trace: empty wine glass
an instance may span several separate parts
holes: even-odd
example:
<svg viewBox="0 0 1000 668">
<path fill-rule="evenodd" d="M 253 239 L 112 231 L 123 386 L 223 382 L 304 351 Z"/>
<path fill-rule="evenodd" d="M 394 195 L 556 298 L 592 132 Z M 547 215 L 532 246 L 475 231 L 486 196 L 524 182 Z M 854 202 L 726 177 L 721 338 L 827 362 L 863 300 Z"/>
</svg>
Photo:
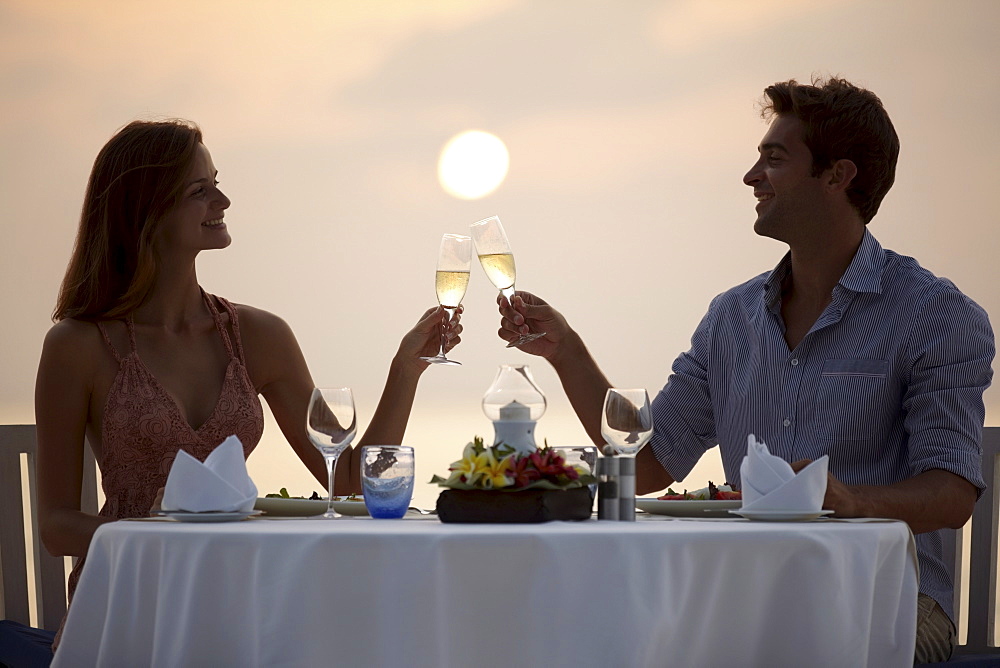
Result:
<svg viewBox="0 0 1000 668">
<path fill-rule="evenodd" d="M 516 274 L 514 258 L 502 224 L 496 215 L 472 224 L 470 228 L 480 262 L 489 279 L 493 283 L 509 302 L 515 293 L 514 285 Z M 544 336 L 545 332 L 531 332 L 520 336 L 517 340 L 508 343 L 506 347 L 519 346 Z"/>
<path fill-rule="evenodd" d="M 329 519 L 342 517 L 334 508 L 334 481 L 336 465 L 339 456 L 349 445 L 356 433 L 356 417 L 352 389 L 346 388 L 314 388 L 307 411 L 307 432 L 311 442 L 323 454 L 328 472 L 328 508 L 323 517 Z"/>
<path fill-rule="evenodd" d="M 588 485 L 593 499 L 596 499 L 597 491 L 596 466 L 598 458 L 598 450 L 596 446 L 552 446 L 551 449 L 562 455 L 566 465 L 583 468 L 585 472 L 595 477 L 594 482 Z"/>
<path fill-rule="evenodd" d="M 438 302 L 444 309 L 450 322 L 465 295 L 470 276 L 472 240 L 467 236 L 451 234 L 444 234 L 441 241 L 438 258 L 435 283 Z M 445 351 L 447 323 L 442 332 L 439 353 L 432 357 L 421 357 L 421 359 L 431 363 L 451 365 L 461 365 L 458 361 L 446 357 Z"/>
<path fill-rule="evenodd" d="M 653 433 L 653 423 L 648 394 L 645 389 L 628 389 L 608 388 L 602 412 L 601 433 L 607 443 L 612 446 L 618 455 L 634 456 L 650 439 Z"/>
</svg>

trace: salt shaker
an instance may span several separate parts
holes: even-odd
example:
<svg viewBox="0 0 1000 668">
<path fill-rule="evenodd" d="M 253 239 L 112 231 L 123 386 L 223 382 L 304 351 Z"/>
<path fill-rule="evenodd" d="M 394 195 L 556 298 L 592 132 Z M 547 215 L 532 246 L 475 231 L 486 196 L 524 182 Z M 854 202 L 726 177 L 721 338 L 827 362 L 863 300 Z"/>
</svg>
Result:
<svg viewBox="0 0 1000 668">
<path fill-rule="evenodd" d="M 597 463 L 598 491 L 598 520 L 618 521 L 620 509 L 619 490 L 619 458 L 615 456 L 613 450 L 610 446 L 606 446 L 605 451 L 606 455 L 599 458 Z"/>
</svg>

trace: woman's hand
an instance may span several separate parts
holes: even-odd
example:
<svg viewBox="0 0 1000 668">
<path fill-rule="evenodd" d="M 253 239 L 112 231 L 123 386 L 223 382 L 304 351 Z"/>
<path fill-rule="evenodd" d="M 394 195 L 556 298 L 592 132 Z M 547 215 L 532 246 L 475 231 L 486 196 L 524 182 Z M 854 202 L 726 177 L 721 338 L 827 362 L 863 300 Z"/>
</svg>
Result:
<svg viewBox="0 0 1000 668">
<path fill-rule="evenodd" d="M 165 489 L 164 487 L 160 487 L 158 490 L 150 508 L 149 515 L 153 516 L 160 512 Z"/>
<path fill-rule="evenodd" d="M 444 308 L 439 306 L 426 311 L 415 325 L 402 339 L 397 356 L 401 361 L 418 363 L 421 369 L 428 367 L 428 363 L 419 358 L 436 356 L 442 346 L 447 354 L 461 341 L 460 335 L 462 331 L 461 317 L 464 307 L 459 306 L 450 320 Z"/>
</svg>

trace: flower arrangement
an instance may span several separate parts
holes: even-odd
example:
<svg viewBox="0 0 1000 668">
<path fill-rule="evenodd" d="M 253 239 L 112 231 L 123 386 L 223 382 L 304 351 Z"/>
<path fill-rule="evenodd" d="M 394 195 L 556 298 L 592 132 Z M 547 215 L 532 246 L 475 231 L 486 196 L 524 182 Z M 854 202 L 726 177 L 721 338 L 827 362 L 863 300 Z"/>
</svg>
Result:
<svg viewBox="0 0 1000 668">
<path fill-rule="evenodd" d="M 449 466 L 450 474 L 446 479 L 436 475 L 429 481 L 451 489 L 515 491 L 534 489 L 561 490 L 579 488 L 596 482 L 594 476 L 581 467 L 567 465 L 561 453 L 546 446 L 525 455 L 517 455 L 511 447 L 503 443 L 493 446 L 485 446 L 483 439 L 478 436 L 464 447 L 462 458 Z"/>
</svg>

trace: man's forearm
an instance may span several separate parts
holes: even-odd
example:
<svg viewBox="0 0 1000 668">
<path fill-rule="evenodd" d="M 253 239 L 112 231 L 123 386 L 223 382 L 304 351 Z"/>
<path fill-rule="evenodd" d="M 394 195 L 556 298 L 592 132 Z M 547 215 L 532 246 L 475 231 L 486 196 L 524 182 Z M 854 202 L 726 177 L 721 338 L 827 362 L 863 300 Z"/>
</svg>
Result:
<svg viewBox="0 0 1000 668">
<path fill-rule="evenodd" d="M 558 374 L 564 390 L 589 437 L 600 449 L 605 442 L 601 433 L 601 417 L 605 396 L 611 385 L 587 349 L 581 338 L 574 332 L 558 354 L 549 360 Z M 650 447 L 646 446 L 636 455 L 636 494 L 645 494 L 666 488 L 674 481 L 654 456 Z"/>
<path fill-rule="evenodd" d="M 932 469 L 907 480 L 888 486 L 845 485 L 831 477 L 824 506 L 836 511 L 836 515 L 847 517 L 883 517 L 906 521 L 915 534 L 946 528 L 958 528 L 964 525 L 972 514 L 976 499 L 976 488 L 961 476 L 939 469 Z"/>
<path fill-rule="evenodd" d="M 639 451 L 636 457 L 636 493 L 642 495 L 666 489 L 675 482 L 674 478 L 667 472 L 656 458 L 651 448 L 648 444 Z"/>
<path fill-rule="evenodd" d="M 549 360 L 559 377 L 567 397 L 588 435 L 598 447 L 603 446 L 604 440 L 601 434 L 601 417 L 605 396 L 611 385 L 587 349 L 581 338 L 574 331 L 557 354 L 552 356 Z"/>
</svg>

